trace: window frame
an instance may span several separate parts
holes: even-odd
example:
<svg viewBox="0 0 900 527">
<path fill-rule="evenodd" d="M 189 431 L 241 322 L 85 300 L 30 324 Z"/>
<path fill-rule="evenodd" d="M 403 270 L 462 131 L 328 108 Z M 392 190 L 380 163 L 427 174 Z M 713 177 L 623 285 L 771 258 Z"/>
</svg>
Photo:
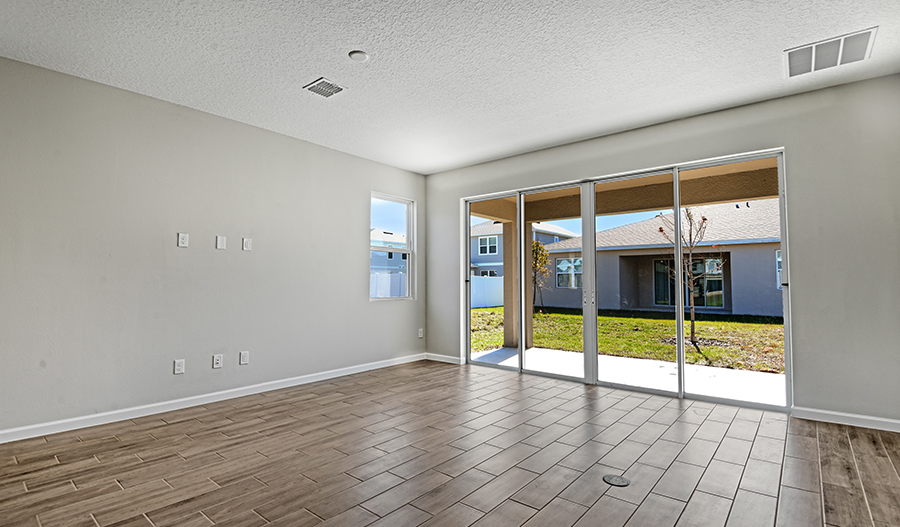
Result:
<svg viewBox="0 0 900 527">
<path fill-rule="evenodd" d="M 484 256 L 495 255 L 499 254 L 499 239 L 498 235 L 489 235 L 485 236 L 478 236 L 478 256 Z M 485 248 L 487 249 L 487 252 L 482 253 L 481 250 L 482 247 L 481 242 L 482 239 L 486 240 Z M 491 252 L 491 247 L 493 247 L 493 252 Z M 493 244 L 491 243 L 491 239 L 493 239 Z"/>
<path fill-rule="evenodd" d="M 562 289 L 583 289 L 583 258 L 579 257 L 559 257 L 554 259 L 555 288 Z M 572 272 L 562 273 L 559 270 L 559 260 L 568 260 L 572 261 Z M 571 276 L 571 286 L 559 286 L 559 275 L 566 275 Z M 575 272 L 575 261 L 580 260 L 582 261 L 582 272 Z M 577 275 L 582 275 L 582 286 L 574 285 L 577 283 L 575 277 Z"/>
<path fill-rule="evenodd" d="M 401 255 L 399 261 L 406 261 L 405 283 L 406 296 L 373 297 L 370 290 L 369 301 L 376 301 L 415 300 L 415 267 L 414 262 L 415 258 L 416 222 L 416 204 L 414 200 L 373 191 L 370 196 L 369 205 L 369 233 L 374 227 L 372 221 L 372 200 L 377 199 L 406 205 L 406 243 L 407 247 L 385 246 L 372 245 L 370 236 L 369 252 L 387 253 L 392 256 L 395 252 Z M 369 273 L 371 285 L 371 257 L 370 259 Z M 397 261 L 396 257 L 391 260 Z"/>
<path fill-rule="evenodd" d="M 718 306 L 714 306 L 708 305 L 708 293 L 706 285 L 706 276 L 701 278 L 701 283 L 697 284 L 703 293 L 703 305 L 695 305 L 696 308 L 713 309 L 725 309 L 725 279 L 724 263 L 721 264 L 722 298 L 722 305 Z M 659 262 L 663 263 L 669 269 L 674 265 L 675 259 L 659 259 L 653 258 L 653 303 L 654 307 L 662 307 L 675 305 L 672 303 L 663 304 L 658 302 L 656 294 L 658 290 L 658 284 L 657 282 L 659 274 L 655 265 Z M 701 262 L 705 270 L 707 266 L 707 260 L 718 260 L 722 257 L 714 256 L 696 256 L 692 259 L 691 266 L 699 261 Z M 674 278 L 667 270 L 667 290 L 669 293 L 670 301 L 674 299 Z M 685 289 L 684 293 L 685 297 L 685 309 L 689 309 L 690 304 L 688 298 L 692 293 L 685 272 L 684 281 Z"/>
</svg>

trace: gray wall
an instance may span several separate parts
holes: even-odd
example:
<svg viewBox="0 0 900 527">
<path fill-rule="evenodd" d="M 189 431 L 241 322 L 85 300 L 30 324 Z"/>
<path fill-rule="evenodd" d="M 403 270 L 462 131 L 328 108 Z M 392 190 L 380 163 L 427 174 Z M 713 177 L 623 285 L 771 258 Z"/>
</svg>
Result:
<svg viewBox="0 0 900 527">
<path fill-rule="evenodd" d="M 793 321 L 794 396 L 796 406 L 896 419 L 900 418 L 900 384 L 895 380 L 900 372 L 900 323 L 900 285 L 895 266 L 900 259 L 900 177 L 896 177 L 900 159 L 900 77 L 895 75 L 723 111 L 523 155 L 428 177 L 428 296 L 429 352 L 460 356 L 460 198 L 768 148 L 785 146 L 785 158 Z"/>
<path fill-rule="evenodd" d="M 425 352 L 416 330 L 425 324 L 425 185 L 423 177 L 242 124 L 32 66 L 0 58 L 0 357 L 0 430 L 218 391 Z M 369 199 L 373 190 L 418 201 L 417 300 L 369 302 Z M 176 249 L 176 232 L 190 233 L 190 248 Z M 172 360 L 186 358 L 186 375 L 172 375 Z M 237 351 L 251 350 L 251 365 L 237 367 Z M 211 354 L 225 353 L 225 368 L 211 370 Z M 214 235 L 227 235 L 227 251 L 214 250 Z M 242 235 L 253 239 L 252 252 L 239 250 Z"/>
</svg>

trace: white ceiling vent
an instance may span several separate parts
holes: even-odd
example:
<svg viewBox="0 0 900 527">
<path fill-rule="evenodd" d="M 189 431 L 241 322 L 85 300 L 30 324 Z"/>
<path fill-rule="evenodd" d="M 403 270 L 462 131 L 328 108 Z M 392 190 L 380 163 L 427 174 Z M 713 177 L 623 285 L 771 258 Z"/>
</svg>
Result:
<svg viewBox="0 0 900 527">
<path fill-rule="evenodd" d="M 865 30 L 785 50 L 785 63 L 788 77 L 792 77 L 810 72 L 859 61 L 870 57 L 877 26 Z"/>
<path fill-rule="evenodd" d="M 327 98 L 344 90 L 344 88 L 333 82 L 322 77 L 303 87 L 303 89 L 307 90 Z"/>
</svg>

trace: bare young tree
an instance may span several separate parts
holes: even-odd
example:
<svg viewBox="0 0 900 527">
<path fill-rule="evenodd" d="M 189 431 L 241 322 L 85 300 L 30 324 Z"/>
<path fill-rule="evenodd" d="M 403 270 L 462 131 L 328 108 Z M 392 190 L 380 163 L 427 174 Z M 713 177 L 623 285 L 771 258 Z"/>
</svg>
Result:
<svg viewBox="0 0 900 527">
<path fill-rule="evenodd" d="M 544 307 L 543 302 L 542 291 L 546 284 L 547 279 L 550 275 L 549 265 L 550 261 L 549 257 L 549 253 L 544 245 L 539 240 L 533 240 L 532 247 L 533 295 L 533 302 L 540 294 L 540 303 L 542 308 Z"/>
<path fill-rule="evenodd" d="M 705 216 L 697 215 L 691 208 L 684 208 L 681 233 L 682 261 L 685 282 L 688 286 L 690 313 L 690 343 L 704 358 L 709 365 L 713 363 L 702 351 L 699 345 L 699 340 L 696 335 L 695 320 L 695 304 L 693 292 L 698 281 L 709 274 L 720 274 L 726 260 L 720 252 L 716 259 L 718 263 L 713 268 L 703 267 L 703 272 L 695 273 L 693 265 L 695 251 L 699 244 L 703 241 L 709 221 Z M 676 245 L 675 236 L 674 214 L 671 216 L 657 215 L 663 225 L 659 227 L 659 232 L 670 244 Z M 675 268 L 669 268 L 670 274 L 675 275 Z"/>
</svg>

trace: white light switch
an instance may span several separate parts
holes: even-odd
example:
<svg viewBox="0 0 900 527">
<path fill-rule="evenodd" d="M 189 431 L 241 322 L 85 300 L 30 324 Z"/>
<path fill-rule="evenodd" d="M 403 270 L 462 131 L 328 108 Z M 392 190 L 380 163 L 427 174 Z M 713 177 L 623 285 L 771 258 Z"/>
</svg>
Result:
<svg viewBox="0 0 900 527">
<path fill-rule="evenodd" d="M 226 248 L 226 237 L 224 236 L 216 236 L 216 249 L 223 250 L 227 249 Z"/>
<path fill-rule="evenodd" d="M 239 355 L 239 364 L 241 365 L 245 365 L 249 364 L 249 351 L 241 351 Z"/>
<path fill-rule="evenodd" d="M 251 244 L 252 240 L 249 238 L 243 238 L 243 245 L 242 247 L 244 251 L 251 251 Z"/>
<path fill-rule="evenodd" d="M 184 248 L 188 247 L 188 239 L 189 237 L 187 233 L 178 233 L 177 242 L 177 246 L 180 247 Z"/>
</svg>

